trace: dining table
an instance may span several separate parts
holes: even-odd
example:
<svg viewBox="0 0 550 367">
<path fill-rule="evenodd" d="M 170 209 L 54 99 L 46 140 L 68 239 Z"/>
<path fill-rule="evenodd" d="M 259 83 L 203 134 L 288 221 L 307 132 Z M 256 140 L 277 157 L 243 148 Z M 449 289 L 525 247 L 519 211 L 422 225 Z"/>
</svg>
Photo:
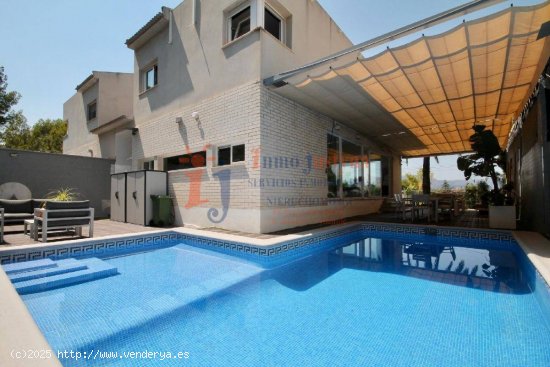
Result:
<svg viewBox="0 0 550 367">
<path fill-rule="evenodd" d="M 424 208 L 428 209 L 428 222 L 431 222 L 431 210 L 434 209 L 434 219 L 435 223 L 438 223 L 439 217 L 438 212 L 439 214 L 439 203 L 440 197 L 435 195 L 421 194 L 412 195 L 412 203 L 413 207 L 418 214 L 419 210 Z"/>
</svg>

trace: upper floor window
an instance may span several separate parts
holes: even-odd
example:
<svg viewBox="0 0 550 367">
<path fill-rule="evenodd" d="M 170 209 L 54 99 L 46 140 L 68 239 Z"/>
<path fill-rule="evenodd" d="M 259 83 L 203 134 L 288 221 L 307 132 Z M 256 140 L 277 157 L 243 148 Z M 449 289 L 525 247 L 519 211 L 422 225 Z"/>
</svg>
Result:
<svg viewBox="0 0 550 367">
<path fill-rule="evenodd" d="M 159 65 L 155 64 L 150 67 L 146 69 L 143 76 L 144 82 L 144 91 L 152 88 L 158 84 L 158 66 Z"/>
<path fill-rule="evenodd" d="M 248 6 L 243 9 L 239 8 L 229 16 L 228 25 L 229 25 L 230 41 L 231 41 L 247 33 L 251 30 L 251 8 L 252 7 Z"/>
<path fill-rule="evenodd" d="M 265 8 L 264 25 L 264 29 L 282 42 L 283 42 L 283 22 L 282 18 L 276 12 L 271 10 L 271 9 L 267 7 Z"/>
<path fill-rule="evenodd" d="M 275 1 L 245 0 L 237 7 L 224 12 L 225 26 L 226 32 L 225 42 L 231 42 L 257 28 L 260 27 L 291 49 L 292 45 L 291 43 L 292 25 L 292 15 L 283 7 Z"/>
<path fill-rule="evenodd" d="M 235 8 L 231 8 L 224 12 L 225 30 L 225 42 L 231 42 L 258 28 L 262 28 L 288 47 L 291 48 L 292 20 L 292 15 L 283 7 L 275 1 L 255 0 L 244 0 Z"/>
<path fill-rule="evenodd" d="M 97 115 L 97 103 L 98 102 L 94 101 L 87 105 L 87 120 L 89 121 L 95 119 Z"/>
</svg>

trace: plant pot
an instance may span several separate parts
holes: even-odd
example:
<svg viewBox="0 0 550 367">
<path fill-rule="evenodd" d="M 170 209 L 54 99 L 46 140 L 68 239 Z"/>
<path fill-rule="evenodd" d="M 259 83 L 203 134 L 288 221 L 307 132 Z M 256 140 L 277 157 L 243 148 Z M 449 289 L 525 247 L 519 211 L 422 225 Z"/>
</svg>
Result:
<svg viewBox="0 0 550 367">
<path fill-rule="evenodd" d="M 516 205 L 510 206 L 489 206 L 489 227 L 497 229 L 516 229 Z"/>
</svg>

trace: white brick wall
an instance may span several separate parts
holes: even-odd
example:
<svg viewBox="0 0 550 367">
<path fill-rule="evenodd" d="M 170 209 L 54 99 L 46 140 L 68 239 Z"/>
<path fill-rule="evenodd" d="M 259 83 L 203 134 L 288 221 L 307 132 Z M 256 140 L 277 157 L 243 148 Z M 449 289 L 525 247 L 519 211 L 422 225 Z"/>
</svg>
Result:
<svg viewBox="0 0 550 367">
<path fill-rule="evenodd" d="M 207 149 L 207 167 L 169 172 L 169 192 L 175 199 L 178 224 L 184 223 L 205 226 L 214 225 L 209 220 L 206 214 L 209 208 L 217 208 L 221 211 L 220 183 L 215 174 L 226 169 L 231 169 L 230 194 L 230 214 L 237 209 L 258 208 L 260 200 L 260 190 L 248 184 L 248 180 L 260 176 L 260 170 L 253 167 L 253 150 L 260 145 L 260 83 L 252 83 L 231 90 L 191 106 L 183 107 L 170 113 L 138 125 L 139 131 L 133 146 L 135 169 L 141 159 L 160 159 Z M 216 167 L 216 147 L 220 146 L 245 144 L 246 161 L 237 163 L 230 166 Z M 198 175 L 200 179 L 200 197 L 190 198 L 191 175 Z M 191 115 L 194 111 L 199 113 L 199 124 Z M 184 123 L 176 124 L 177 117 L 181 117 Z"/>
<path fill-rule="evenodd" d="M 207 167 L 169 172 L 169 194 L 175 198 L 177 224 L 191 224 L 205 227 L 212 226 L 251 232 L 266 232 L 313 223 L 340 219 L 350 216 L 377 211 L 381 204 L 381 199 L 327 202 L 325 165 L 326 153 L 326 134 L 333 128 L 333 120 L 285 98 L 265 88 L 259 82 L 244 85 L 203 101 L 195 105 L 183 107 L 170 113 L 137 125 L 139 132 L 133 141 L 134 169 L 144 159 L 158 159 L 207 149 Z M 210 209 L 215 208 L 219 211 L 217 219 L 222 211 L 221 185 L 215 174 L 226 169 L 231 169 L 229 208 L 227 216 L 221 223 L 213 223 L 207 214 Z M 215 156 L 217 146 L 246 144 L 246 161 L 228 166 L 216 167 Z M 342 126 L 335 134 L 359 144 L 370 144 L 364 136 L 358 139 L 355 131 Z M 200 197 L 190 198 L 192 175 L 200 176 Z M 311 172 L 305 173 L 308 168 L 306 156 L 311 156 L 313 166 Z M 191 116 L 192 112 L 199 112 L 200 125 Z M 287 165 L 276 167 L 277 163 L 286 161 Z M 182 118 L 183 124 L 175 123 L 178 117 Z M 272 168 L 266 166 L 271 158 Z"/>
</svg>

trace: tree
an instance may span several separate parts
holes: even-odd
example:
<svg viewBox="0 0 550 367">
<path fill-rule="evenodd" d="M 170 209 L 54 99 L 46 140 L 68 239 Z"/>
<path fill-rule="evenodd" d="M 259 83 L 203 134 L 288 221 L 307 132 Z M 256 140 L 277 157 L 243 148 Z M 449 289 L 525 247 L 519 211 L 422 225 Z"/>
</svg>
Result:
<svg viewBox="0 0 550 367">
<path fill-rule="evenodd" d="M 406 174 L 402 180 L 402 188 L 404 192 L 408 195 L 413 194 L 411 193 L 416 192 L 420 191 L 421 187 L 420 180 L 418 179 L 418 175 L 414 175 L 409 173 L 407 174 Z"/>
<path fill-rule="evenodd" d="M 0 135 L 0 143 L 6 148 L 30 150 L 53 153 L 58 153 L 62 152 L 63 139 L 67 131 L 67 124 L 61 119 L 52 120 L 48 119 L 45 120 L 41 119 L 31 128 L 27 125 L 25 117 L 19 111 L 4 128 Z"/>
<path fill-rule="evenodd" d="M 415 176 L 417 179 L 419 183 L 419 189 L 416 191 L 423 191 L 424 172 L 424 170 L 423 168 L 419 168 Z M 434 178 L 434 175 L 432 171 L 429 171 L 429 179 L 431 182 Z"/>
<path fill-rule="evenodd" d="M 7 77 L 4 72 L 4 67 L 0 65 L 0 126 L 5 124 L 14 118 L 18 118 L 16 113 L 12 112 L 11 110 L 18 102 L 20 98 L 20 94 L 14 91 L 8 92 L 7 89 L 8 86 L 7 81 Z"/>
<path fill-rule="evenodd" d="M 55 153 L 61 153 L 63 149 L 63 139 L 67 132 L 67 123 L 61 119 L 57 119 L 53 120 L 49 119 L 41 119 L 31 128 L 30 140 L 28 145 L 28 149 L 36 151 Z"/>
<path fill-rule="evenodd" d="M 449 192 L 451 191 L 451 187 L 448 181 L 446 180 L 444 180 L 442 185 L 441 190 L 443 192 Z"/>
<path fill-rule="evenodd" d="M 40 119 L 31 129 L 28 125 L 26 119 L 21 111 L 12 111 L 12 109 L 18 102 L 20 98 L 20 94 L 14 91 L 8 92 L 7 76 L 4 73 L 4 68 L 0 65 L 0 146 L 15 149 L 21 149 L 48 152 L 62 152 L 63 139 L 67 131 L 67 124 L 61 119 L 52 120 L 48 119 L 44 120 Z"/>
<path fill-rule="evenodd" d="M 2 128 L 0 132 L 0 146 L 8 148 L 17 149 L 28 149 L 28 143 L 30 140 L 30 129 L 27 124 L 26 119 L 21 112 L 19 112 L 12 115 L 9 120 Z"/>
<path fill-rule="evenodd" d="M 467 183 L 465 187 L 465 192 L 464 197 L 466 204 L 467 208 L 474 208 L 478 202 L 478 188 L 475 184 Z"/>
</svg>

